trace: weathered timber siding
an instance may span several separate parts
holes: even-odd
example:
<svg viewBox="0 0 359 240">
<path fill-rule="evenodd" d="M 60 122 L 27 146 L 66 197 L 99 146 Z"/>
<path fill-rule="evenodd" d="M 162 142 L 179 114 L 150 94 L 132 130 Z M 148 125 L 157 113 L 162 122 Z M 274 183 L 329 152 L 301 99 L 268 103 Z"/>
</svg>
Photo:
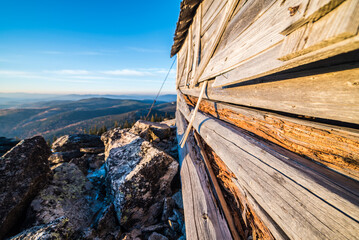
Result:
<svg viewBox="0 0 359 240">
<path fill-rule="evenodd" d="M 195 119 L 193 126 L 199 133 L 204 140 L 215 152 L 234 175 L 237 188 L 242 190 L 250 201 L 257 214 L 276 239 L 358 239 L 359 203 L 359 192 L 357 182 L 338 174 L 300 157 L 284 149 L 252 136 L 245 131 L 198 112 Z M 191 119 L 191 110 L 185 102 L 180 98 L 179 109 L 187 119 Z"/>
<path fill-rule="evenodd" d="M 359 180 L 359 132 L 354 130 L 341 129 L 326 125 L 304 121 L 269 113 L 247 109 L 246 108 L 233 106 L 202 99 L 199 110 L 212 116 L 240 127 L 281 146 L 298 154 L 308 157 L 355 179 Z M 197 99 L 188 95 L 185 100 L 189 105 L 193 106 L 197 103 Z"/>
</svg>

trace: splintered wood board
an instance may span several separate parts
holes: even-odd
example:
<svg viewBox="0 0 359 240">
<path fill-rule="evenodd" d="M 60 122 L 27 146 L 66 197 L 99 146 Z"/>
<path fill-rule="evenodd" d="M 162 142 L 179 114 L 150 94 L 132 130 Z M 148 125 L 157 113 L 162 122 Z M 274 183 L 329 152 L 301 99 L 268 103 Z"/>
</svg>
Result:
<svg viewBox="0 0 359 240">
<path fill-rule="evenodd" d="M 209 114 L 214 117 L 242 128 L 289 150 L 319 162 L 345 175 L 353 178 L 359 181 L 359 131 L 353 129 L 343 128 L 283 116 L 276 114 L 224 103 L 207 100 L 202 100 L 199 107 L 199 111 Z M 185 96 L 185 100 L 190 106 L 194 107 L 197 102 L 197 98 Z"/>
<path fill-rule="evenodd" d="M 239 185 L 246 189 L 254 199 L 260 209 L 261 207 L 285 234 L 289 239 L 359 239 L 359 203 L 358 192 L 353 193 L 337 185 L 335 177 L 327 178 L 319 170 L 300 163 L 306 160 L 286 150 L 251 136 L 241 129 L 233 127 L 219 120 L 197 113 L 193 126 L 207 143 L 216 153 L 236 176 Z M 190 111 L 185 104 L 178 104 L 180 110 L 188 120 L 192 117 L 186 113 Z M 349 183 L 354 180 L 347 179 L 347 183 L 357 185 L 357 182 Z"/>
<path fill-rule="evenodd" d="M 201 159 L 192 134 L 190 134 L 183 149 L 179 147 L 179 156 L 181 164 L 181 168 L 180 173 L 181 177 L 186 231 L 186 235 L 187 239 L 200 240 L 225 239 L 232 239 L 227 223 L 224 217 L 220 212 L 220 208 L 217 204 L 210 188 L 210 184 L 204 164 Z M 178 143 L 182 139 L 187 127 L 186 121 L 181 113 L 177 110 L 176 115 L 176 122 Z"/>
</svg>

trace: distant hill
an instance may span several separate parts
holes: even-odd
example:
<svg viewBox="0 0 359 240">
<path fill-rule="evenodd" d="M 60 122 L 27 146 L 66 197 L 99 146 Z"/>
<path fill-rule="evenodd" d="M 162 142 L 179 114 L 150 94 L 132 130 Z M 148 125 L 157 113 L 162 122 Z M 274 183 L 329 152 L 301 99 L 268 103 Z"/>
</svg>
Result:
<svg viewBox="0 0 359 240">
<path fill-rule="evenodd" d="M 0 93 L 0 109 L 15 108 L 30 108 L 34 106 L 39 107 L 41 102 L 48 104 L 52 104 L 49 102 L 57 103 L 61 103 L 61 101 L 76 101 L 85 99 L 98 98 L 121 99 L 134 100 L 138 100 L 142 101 L 146 100 L 153 101 L 155 94 L 126 94 L 114 95 L 84 94 L 86 95 L 78 94 L 70 94 L 66 95 L 54 94 L 41 94 L 19 93 Z M 171 102 L 176 101 L 176 95 L 174 94 L 159 95 L 158 101 L 167 102 Z"/>
<path fill-rule="evenodd" d="M 102 98 L 90 98 L 74 101 L 64 100 L 40 101 L 42 102 L 24 104 L 24 108 L 0 109 L 0 136 L 12 138 L 16 137 L 21 138 L 27 138 L 36 135 L 42 135 L 49 140 L 54 136 L 59 136 L 71 133 L 83 133 L 94 127 L 103 127 L 110 128 L 114 126 L 115 122 L 119 125 L 128 122 L 133 122 L 147 115 L 148 110 L 152 103 L 152 100 L 133 100 Z M 175 107 L 174 102 L 164 102 L 158 101 L 153 110 L 152 115 L 174 117 Z"/>
</svg>

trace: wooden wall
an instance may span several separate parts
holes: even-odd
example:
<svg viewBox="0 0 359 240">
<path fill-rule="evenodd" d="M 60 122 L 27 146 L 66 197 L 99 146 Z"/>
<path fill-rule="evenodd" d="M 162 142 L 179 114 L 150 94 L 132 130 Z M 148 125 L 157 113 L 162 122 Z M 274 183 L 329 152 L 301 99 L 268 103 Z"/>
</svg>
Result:
<svg viewBox="0 0 359 240">
<path fill-rule="evenodd" d="M 254 233 L 268 239 L 359 239 L 359 130 L 359 0 L 241 0 L 203 0 L 188 31 L 188 35 L 178 55 L 177 77 L 178 101 L 178 115 L 189 121 L 192 109 L 196 104 L 204 81 L 208 82 L 195 122 L 194 127 L 204 142 L 224 165 L 234 176 L 231 182 L 231 189 L 224 189 L 242 202 L 239 211 L 250 209 L 251 215 L 256 217 L 251 220 L 240 213 L 242 224 L 257 219 L 252 226 L 265 226 Z M 242 239 L 244 230 L 240 234 Z"/>
</svg>

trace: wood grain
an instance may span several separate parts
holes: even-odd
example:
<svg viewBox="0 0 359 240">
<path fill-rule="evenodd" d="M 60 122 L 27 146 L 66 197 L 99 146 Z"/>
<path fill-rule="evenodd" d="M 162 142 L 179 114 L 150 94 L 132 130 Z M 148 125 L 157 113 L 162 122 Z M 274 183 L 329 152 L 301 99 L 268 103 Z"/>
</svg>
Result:
<svg viewBox="0 0 359 240">
<path fill-rule="evenodd" d="M 281 34 L 286 35 L 287 35 L 296 30 L 302 26 L 310 22 L 314 22 L 318 20 L 330 12 L 338 6 L 343 2 L 346 0 L 317 0 L 315 1 L 310 1 L 306 9 L 305 13 L 305 17 L 292 24 L 287 28 L 281 32 Z"/>
<path fill-rule="evenodd" d="M 280 32 L 303 16 L 304 11 L 299 11 L 294 16 L 290 16 L 288 12 L 288 7 L 299 5 L 301 10 L 305 8 L 309 0 L 288 0 L 281 4 L 281 1 L 277 1 L 273 4 L 269 5 L 268 9 L 265 9 L 263 14 L 260 14 L 259 18 L 253 18 L 251 24 L 243 32 L 241 28 L 238 27 L 239 33 L 233 33 L 236 37 L 235 39 L 228 42 L 226 46 L 220 46 L 225 42 L 223 41 L 219 44 L 218 49 L 222 49 L 214 54 L 200 79 L 200 81 L 211 78 L 232 68 L 238 64 L 251 58 L 256 55 L 261 53 L 283 40 L 285 37 Z M 232 21 L 241 19 L 233 17 Z M 243 25 L 247 26 L 248 22 L 243 22 Z M 226 31 L 231 31 L 233 30 L 227 27 Z M 240 10 L 237 14 L 244 14 Z M 266 7 L 268 5 L 263 5 L 262 7 Z"/>
<path fill-rule="evenodd" d="M 224 217 L 219 211 L 219 207 L 216 202 L 211 191 L 208 177 L 203 163 L 200 159 L 199 153 L 194 142 L 193 136 L 191 133 L 184 148 L 179 149 L 179 156 L 181 164 L 181 173 L 182 191 L 184 208 L 186 231 L 186 235 L 187 239 L 200 240 L 204 239 L 208 240 L 217 239 L 232 239 L 228 226 Z M 176 113 L 177 137 L 180 142 L 186 128 L 186 122 L 181 113 L 177 111 Z"/>
<path fill-rule="evenodd" d="M 201 136 L 235 175 L 239 186 L 245 189 L 252 196 L 258 207 L 263 209 L 286 235 L 291 239 L 358 239 L 359 201 L 358 192 L 352 193 L 339 186 L 335 177 L 328 178 L 317 169 L 310 167 L 310 163 L 306 165 L 301 164 L 304 159 L 284 149 L 254 138 L 244 131 L 198 112 L 194 126 Z M 184 103 L 177 106 L 187 119 L 190 119 L 189 110 Z M 264 223 L 268 226 L 267 221 L 263 219 Z M 348 183 L 353 180 L 347 179 Z"/>
<path fill-rule="evenodd" d="M 270 76 L 252 84 L 228 88 L 213 88 L 213 81 L 209 82 L 209 86 L 203 98 L 253 107 L 290 113 L 294 114 L 359 124 L 359 63 L 326 68 L 323 74 L 320 70 L 310 70 L 280 75 Z M 185 94 L 193 96 L 198 96 L 199 92 L 199 87 L 192 89 L 180 89 Z M 354 69 L 346 69 L 352 67 Z"/>
<path fill-rule="evenodd" d="M 286 37 L 279 54 L 279 59 L 286 61 L 295 57 L 306 54 L 309 52 L 320 49 L 327 46 L 357 35 L 359 24 L 359 1 L 357 0 L 348 0 L 319 20 L 313 23 L 309 23 L 290 34 Z"/>
<path fill-rule="evenodd" d="M 289 150 L 317 161 L 345 175 L 359 180 L 359 131 L 351 129 L 342 128 L 283 116 L 276 114 L 223 103 L 206 100 L 202 100 L 199 109 L 202 112 L 209 114 L 214 117 L 235 125 L 283 147 Z M 194 107 L 197 102 L 197 98 L 184 96 L 186 101 L 190 106 Z"/>
</svg>

